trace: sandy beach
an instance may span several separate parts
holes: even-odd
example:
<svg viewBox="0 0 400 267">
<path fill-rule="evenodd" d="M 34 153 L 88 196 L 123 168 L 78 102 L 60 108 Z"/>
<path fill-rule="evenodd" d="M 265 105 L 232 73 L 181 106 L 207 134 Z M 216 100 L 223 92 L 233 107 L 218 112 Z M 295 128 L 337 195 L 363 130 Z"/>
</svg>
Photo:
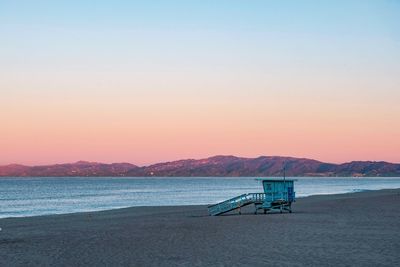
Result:
<svg viewBox="0 0 400 267">
<path fill-rule="evenodd" d="M 225 216 L 209 217 L 205 206 L 153 207 L 138 207 L 98 212 L 19 218 L 0 219 L 0 266 L 269 266 L 400 266 L 400 189 L 336 195 L 315 196 L 299 199 L 293 206 L 294 212 L 290 214 L 265 214 L 253 215 L 252 207 L 242 211 L 242 215 L 238 215 L 234 212 Z"/>
</svg>

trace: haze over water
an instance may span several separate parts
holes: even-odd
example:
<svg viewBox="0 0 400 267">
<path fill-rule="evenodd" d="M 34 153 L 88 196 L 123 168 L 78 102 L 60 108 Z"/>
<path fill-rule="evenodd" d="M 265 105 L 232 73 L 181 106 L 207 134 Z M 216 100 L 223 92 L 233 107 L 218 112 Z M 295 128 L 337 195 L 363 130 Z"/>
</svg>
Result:
<svg viewBox="0 0 400 267">
<path fill-rule="evenodd" d="M 83 178 L 0 178 L 0 218 L 9 217 L 17 217 L 52 214 L 60 214 L 76 212 L 105 210 L 119 208 L 137 206 L 203 205 L 212 204 L 246 193 L 262 192 L 262 184 L 253 177 L 247 178 L 172 178 L 166 177 L 154 178 L 150 177 L 142 178 Z M 299 178 L 295 185 L 296 197 L 302 197 L 319 194 L 326 194 L 347 193 L 365 190 L 373 190 L 393 188 L 400 188 L 400 178 L 316 178 Z"/>
</svg>

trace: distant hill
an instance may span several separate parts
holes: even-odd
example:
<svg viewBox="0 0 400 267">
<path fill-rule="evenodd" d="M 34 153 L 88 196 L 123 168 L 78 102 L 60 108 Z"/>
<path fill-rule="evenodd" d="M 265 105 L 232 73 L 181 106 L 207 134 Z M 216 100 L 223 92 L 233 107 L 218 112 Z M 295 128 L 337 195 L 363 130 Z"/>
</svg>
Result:
<svg viewBox="0 0 400 267">
<path fill-rule="evenodd" d="M 255 158 L 247 158 L 231 156 L 215 156 L 209 158 L 196 160 L 191 159 L 160 163 L 148 166 L 141 167 L 128 163 L 117 163 L 107 164 L 101 163 L 80 161 L 75 163 L 35 166 L 28 166 L 13 164 L 4 166 L 0 166 L 0 176 L 21 177 L 36 177 L 89 176 L 97 177 L 104 176 L 125 176 L 136 177 L 159 176 L 186 177 L 205 177 L 209 176 L 220 177 L 227 176 L 232 177 L 239 176 L 256 176 L 260 177 L 273 176 L 283 176 L 282 170 L 284 165 L 286 166 L 286 175 L 294 177 L 299 176 L 400 176 L 400 164 L 384 162 L 362 161 L 357 161 L 341 164 L 336 164 L 326 163 L 310 159 L 301 158 L 270 156 L 263 156 Z"/>
<path fill-rule="evenodd" d="M 22 177 L 26 176 L 35 177 L 49 177 L 53 176 L 57 177 L 68 176 L 91 176 L 95 177 L 104 176 L 124 176 L 127 172 L 139 167 L 133 164 L 125 163 L 119 163 L 107 164 L 92 162 L 79 161 L 75 163 L 59 164 L 52 165 L 34 166 L 28 166 L 13 164 L 4 166 L 0 166 L 0 176 L 11 176 Z"/>
</svg>

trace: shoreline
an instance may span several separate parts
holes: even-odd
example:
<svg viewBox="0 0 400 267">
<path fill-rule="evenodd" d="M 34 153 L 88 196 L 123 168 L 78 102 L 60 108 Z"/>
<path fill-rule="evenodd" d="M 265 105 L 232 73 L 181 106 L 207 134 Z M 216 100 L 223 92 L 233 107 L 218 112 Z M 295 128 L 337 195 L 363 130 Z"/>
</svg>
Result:
<svg viewBox="0 0 400 267">
<path fill-rule="evenodd" d="M 340 265 L 363 266 L 398 266 L 400 262 L 399 250 L 400 246 L 400 189 L 384 189 L 371 191 L 330 195 L 311 196 L 298 199 L 293 205 L 293 213 L 253 215 L 253 207 L 242 208 L 242 215 L 232 212 L 223 216 L 208 216 L 206 205 L 192 206 L 135 207 L 102 211 L 0 219 L 0 266 L 97 266 L 101 265 L 124 266 L 229 266 L 250 265 L 254 266 L 277 265 L 281 266 Z"/>
<path fill-rule="evenodd" d="M 107 209 L 93 210 L 64 213 L 57 213 L 37 215 L 23 216 L 0 217 L 0 223 L 2 219 L 31 218 L 40 217 L 53 216 L 58 216 L 67 215 L 82 214 L 113 211 L 116 210 L 136 208 L 164 208 L 164 207 L 168 208 L 175 207 L 173 208 L 186 207 L 195 207 L 204 206 L 206 209 L 208 205 L 213 205 L 212 203 L 210 204 L 188 205 L 176 205 L 154 206 L 130 206 L 117 208 Z M 313 197 L 324 196 L 337 196 L 351 194 L 361 193 L 366 192 L 370 192 L 390 190 L 400 190 L 400 188 L 387 188 L 385 189 L 380 189 L 374 190 L 364 189 L 353 191 L 340 193 L 324 194 L 317 194 L 305 196 L 296 196 L 296 200 Z"/>
</svg>

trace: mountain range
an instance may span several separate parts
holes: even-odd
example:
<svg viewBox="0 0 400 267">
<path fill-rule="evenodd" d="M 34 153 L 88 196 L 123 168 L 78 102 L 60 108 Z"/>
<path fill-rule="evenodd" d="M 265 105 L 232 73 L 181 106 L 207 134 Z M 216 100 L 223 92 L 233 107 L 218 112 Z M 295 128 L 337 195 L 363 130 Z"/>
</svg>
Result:
<svg viewBox="0 0 400 267">
<path fill-rule="evenodd" d="M 115 163 L 109 164 L 93 162 L 81 161 L 74 163 L 34 166 L 29 166 L 14 164 L 0 166 L 0 176 L 7 177 L 82 177 L 80 176 L 93 177 L 109 176 L 143 177 L 156 176 L 161 177 L 165 176 L 172 177 L 238 177 L 245 176 L 252 177 L 283 176 L 283 166 L 287 176 L 295 177 L 306 176 L 322 176 L 326 177 L 339 176 L 357 176 L 361 177 L 374 176 L 395 176 L 400 177 L 400 164 L 378 161 L 356 161 L 340 164 L 326 163 L 311 159 L 273 156 L 262 156 L 255 158 L 249 158 L 230 156 L 216 156 L 203 159 L 190 159 L 159 163 L 143 167 L 128 163 Z"/>
</svg>

